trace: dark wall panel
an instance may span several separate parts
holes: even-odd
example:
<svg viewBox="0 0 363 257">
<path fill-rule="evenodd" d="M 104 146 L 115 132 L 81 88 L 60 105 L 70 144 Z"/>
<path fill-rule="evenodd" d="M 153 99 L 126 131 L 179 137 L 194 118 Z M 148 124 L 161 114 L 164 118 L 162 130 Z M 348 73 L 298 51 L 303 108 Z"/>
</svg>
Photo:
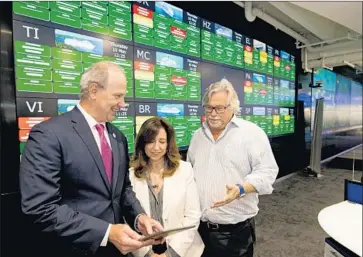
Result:
<svg viewBox="0 0 363 257">
<path fill-rule="evenodd" d="M 0 21 L 1 30 L 0 31 L 0 45 L 1 51 L 0 64 L 1 68 L 0 77 L 0 135 L 0 166 L 1 194 L 6 193 L 13 192 L 18 190 L 19 149 L 17 130 L 16 111 L 14 73 L 13 44 L 11 8 L 11 2 L 2 2 L 0 5 L 1 12 Z"/>
</svg>

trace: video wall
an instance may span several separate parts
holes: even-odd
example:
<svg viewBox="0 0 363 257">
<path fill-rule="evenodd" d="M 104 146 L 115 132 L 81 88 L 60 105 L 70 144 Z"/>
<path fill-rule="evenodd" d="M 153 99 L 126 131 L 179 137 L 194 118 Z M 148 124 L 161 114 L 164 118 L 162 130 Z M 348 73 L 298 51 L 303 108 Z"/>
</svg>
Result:
<svg viewBox="0 0 363 257">
<path fill-rule="evenodd" d="M 56 2 L 41 1 L 43 2 L 13 2 L 13 30 L 17 107 L 19 130 L 20 152 L 26 143 L 30 129 L 36 124 L 57 115 L 72 110 L 79 100 L 79 84 L 82 73 L 94 63 L 103 60 L 114 62 L 124 69 L 127 79 L 126 107 L 119 110 L 113 122 L 128 138 L 130 154 L 134 151 L 134 138 L 143 122 L 150 117 L 157 116 L 164 117 L 175 127 L 178 147 L 187 147 L 194 132 L 200 127 L 204 113 L 201 101 L 205 89 L 212 83 L 225 78 L 232 82 L 238 94 L 241 105 L 239 117 L 256 123 L 270 136 L 279 136 L 294 133 L 295 101 L 295 61 L 294 56 L 254 39 L 180 9 L 165 2 L 130 2 L 122 1 L 86 2 L 78 1 Z"/>
<path fill-rule="evenodd" d="M 329 70 L 325 69 L 319 69 L 314 75 L 314 85 L 318 82 L 322 83 L 322 87 L 318 88 L 308 89 L 311 93 L 311 106 L 304 106 L 307 108 L 311 108 L 311 123 L 313 124 L 314 119 L 316 99 L 324 98 L 323 123 L 323 134 L 327 135 L 330 134 L 354 129 L 362 126 L 362 84 Z M 305 94 L 299 94 L 299 99 L 300 99 L 306 102 Z M 311 130 L 313 130 L 313 125 L 311 126 Z"/>
</svg>

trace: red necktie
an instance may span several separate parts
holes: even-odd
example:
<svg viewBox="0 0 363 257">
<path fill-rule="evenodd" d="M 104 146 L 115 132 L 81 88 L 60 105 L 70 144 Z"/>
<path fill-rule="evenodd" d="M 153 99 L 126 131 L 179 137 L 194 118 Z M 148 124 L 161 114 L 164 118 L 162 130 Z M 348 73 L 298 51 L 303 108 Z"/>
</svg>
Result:
<svg viewBox="0 0 363 257">
<path fill-rule="evenodd" d="M 100 137 L 101 150 L 101 154 L 104 166 L 109 182 L 111 183 L 112 175 L 112 162 L 113 164 L 112 157 L 112 151 L 110 147 L 104 134 L 104 130 L 105 128 L 103 124 L 98 124 L 97 123 L 96 128 Z"/>
</svg>

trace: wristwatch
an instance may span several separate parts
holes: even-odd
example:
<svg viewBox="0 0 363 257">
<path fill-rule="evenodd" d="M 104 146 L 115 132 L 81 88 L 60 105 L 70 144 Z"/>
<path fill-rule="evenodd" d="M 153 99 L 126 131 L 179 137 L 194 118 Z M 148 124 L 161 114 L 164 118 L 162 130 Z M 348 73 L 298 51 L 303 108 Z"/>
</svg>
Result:
<svg viewBox="0 0 363 257">
<path fill-rule="evenodd" d="M 240 191 L 240 197 L 239 195 L 240 198 L 244 196 L 245 194 L 246 196 L 246 193 L 244 187 L 240 184 L 236 184 L 238 187 Z"/>
</svg>

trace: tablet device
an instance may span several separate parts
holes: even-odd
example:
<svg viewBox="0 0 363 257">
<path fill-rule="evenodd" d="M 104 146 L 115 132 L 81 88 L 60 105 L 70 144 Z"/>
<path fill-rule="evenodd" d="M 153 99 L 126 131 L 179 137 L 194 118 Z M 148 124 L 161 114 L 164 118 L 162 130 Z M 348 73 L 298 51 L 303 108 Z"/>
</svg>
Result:
<svg viewBox="0 0 363 257">
<path fill-rule="evenodd" d="M 161 232 L 157 232 L 152 234 L 148 236 L 143 237 L 138 240 L 142 241 L 146 241 L 150 239 L 158 239 L 163 238 L 168 236 L 173 235 L 180 232 L 194 228 L 195 228 L 195 225 L 191 225 L 191 226 L 182 227 L 166 230 Z"/>
</svg>

